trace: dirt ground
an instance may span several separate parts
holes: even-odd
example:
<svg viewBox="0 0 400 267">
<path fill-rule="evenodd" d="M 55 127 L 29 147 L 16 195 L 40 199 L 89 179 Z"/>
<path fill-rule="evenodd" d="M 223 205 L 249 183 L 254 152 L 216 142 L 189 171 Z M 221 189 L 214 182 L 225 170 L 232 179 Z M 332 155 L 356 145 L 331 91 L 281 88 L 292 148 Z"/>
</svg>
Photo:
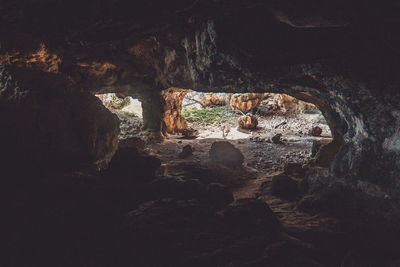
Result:
<svg viewBox="0 0 400 267">
<path fill-rule="evenodd" d="M 195 123 L 189 123 L 189 127 L 199 130 L 199 136 L 194 139 L 186 139 L 181 135 L 170 135 L 162 142 L 147 142 L 144 149 L 148 154 L 153 155 L 161 159 L 164 170 L 164 175 L 173 175 L 182 172 L 182 166 L 193 165 L 198 166 L 218 172 L 223 176 L 230 176 L 227 183 L 232 183 L 231 189 L 235 199 L 257 197 L 265 200 L 276 214 L 286 228 L 292 235 L 304 238 L 311 236 L 323 239 L 327 235 L 329 236 L 337 232 L 336 221 L 328 217 L 313 216 L 296 209 L 296 202 L 281 199 L 269 193 L 269 188 L 273 176 L 282 171 L 286 163 L 292 162 L 297 163 L 305 163 L 310 160 L 312 145 L 314 141 L 324 139 L 331 139 L 330 131 L 328 125 L 315 122 L 315 114 L 298 116 L 287 116 L 279 114 L 263 117 L 258 117 L 258 129 L 253 131 L 241 130 L 237 128 L 237 120 L 241 115 L 237 114 L 232 116 L 232 120 L 219 126 L 203 125 Z M 216 168 L 209 160 L 209 151 L 214 141 L 228 141 L 241 151 L 244 156 L 244 164 L 232 170 Z M 143 136 L 140 131 L 141 119 L 137 117 L 131 117 L 124 114 L 117 114 L 121 120 L 121 139 L 133 136 Z M 193 150 L 193 155 L 181 159 L 179 155 L 185 145 L 190 145 Z M 320 137 L 311 136 L 308 131 L 316 126 L 320 127 L 323 131 Z M 272 142 L 271 138 L 277 134 L 282 134 L 281 143 L 277 144 Z M 263 186 L 265 190 L 260 190 Z"/>
</svg>

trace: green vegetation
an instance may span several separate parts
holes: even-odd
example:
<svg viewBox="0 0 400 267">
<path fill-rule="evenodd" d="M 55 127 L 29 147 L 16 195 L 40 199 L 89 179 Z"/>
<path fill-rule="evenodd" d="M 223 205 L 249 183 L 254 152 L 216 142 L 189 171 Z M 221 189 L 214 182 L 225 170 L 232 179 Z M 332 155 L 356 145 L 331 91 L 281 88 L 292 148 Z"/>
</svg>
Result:
<svg viewBox="0 0 400 267">
<path fill-rule="evenodd" d="M 137 117 L 138 115 L 136 113 L 129 111 L 122 111 L 123 114 L 133 117 Z"/>
<path fill-rule="evenodd" d="M 232 120 L 233 115 L 229 109 L 225 106 L 221 106 L 217 107 L 211 107 L 200 109 L 194 108 L 182 109 L 182 116 L 189 122 L 195 122 L 206 125 L 211 125 L 216 126 L 222 123 L 226 123 Z"/>
<path fill-rule="evenodd" d="M 111 95 L 110 103 L 111 107 L 118 110 L 123 108 L 129 105 L 130 103 L 130 97 L 121 98 L 114 94 Z"/>
</svg>

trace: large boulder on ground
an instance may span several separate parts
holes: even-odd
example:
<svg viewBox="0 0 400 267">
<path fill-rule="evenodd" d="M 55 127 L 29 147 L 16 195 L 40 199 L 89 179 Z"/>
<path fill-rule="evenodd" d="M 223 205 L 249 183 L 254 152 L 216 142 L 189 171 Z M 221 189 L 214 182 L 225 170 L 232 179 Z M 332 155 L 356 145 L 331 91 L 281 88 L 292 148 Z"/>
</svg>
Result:
<svg viewBox="0 0 400 267">
<path fill-rule="evenodd" d="M 265 99 L 268 95 L 269 94 L 259 93 L 248 93 L 244 94 L 233 94 L 230 100 L 230 107 L 234 110 L 239 110 L 245 113 L 250 111 L 259 105 L 263 99 Z"/>
<path fill-rule="evenodd" d="M 309 132 L 310 135 L 313 136 L 317 137 L 321 136 L 322 132 L 322 128 L 321 128 L 317 126 L 312 128 L 311 128 Z"/>
<path fill-rule="evenodd" d="M 99 99 L 89 93 L 82 93 L 77 90 L 73 91 L 73 85 L 58 75 L 19 68 L 0 66 L 0 121 L 2 122 L 0 136 L 0 144 L 5 162 L 17 162 L 20 167 L 22 162 L 29 163 L 31 166 L 45 164 L 49 166 L 69 165 L 68 166 L 92 164 L 100 165 L 109 161 L 115 152 L 118 144 L 119 124 L 118 118 L 104 107 Z"/>
<path fill-rule="evenodd" d="M 282 144 L 283 142 L 281 140 L 282 134 L 278 133 L 279 134 L 274 135 L 271 139 L 272 142 L 276 144 Z"/>
<path fill-rule="evenodd" d="M 195 138 L 199 135 L 199 131 L 192 128 L 187 128 L 181 131 L 181 132 L 184 138 L 191 139 Z"/>
<path fill-rule="evenodd" d="M 257 117 L 253 115 L 247 114 L 247 115 L 240 117 L 238 121 L 239 128 L 245 129 L 252 130 L 257 128 L 258 122 Z"/>
<path fill-rule="evenodd" d="M 222 141 L 218 142 L 213 143 L 209 152 L 209 156 L 212 162 L 220 164 L 231 167 L 238 167 L 242 165 L 244 160 L 244 157 L 240 150 L 235 147 L 230 143 L 226 141 Z"/>
</svg>

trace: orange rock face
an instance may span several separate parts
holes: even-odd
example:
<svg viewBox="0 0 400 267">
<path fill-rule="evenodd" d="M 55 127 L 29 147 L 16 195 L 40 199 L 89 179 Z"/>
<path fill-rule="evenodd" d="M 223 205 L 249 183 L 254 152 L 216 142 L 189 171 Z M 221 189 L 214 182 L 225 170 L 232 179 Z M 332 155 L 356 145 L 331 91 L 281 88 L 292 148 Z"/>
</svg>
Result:
<svg viewBox="0 0 400 267">
<path fill-rule="evenodd" d="M 163 121 L 165 125 L 167 133 L 176 133 L 181 132 L 188 127 L 187 122 L 181 115 L 182 107 L 182 102 L 184 97 L 188 92 L 188 90 L 184 90 L 175 88 L 170 88 L 162 92 L 162 96 L 164 99 L 165 103 L 163 117 Z"/>
<path fill-rule="evenodd" d="M 259 105 L 263 99 L 264 100 L 266 96 L 267 98 L 267 94 L 261 93 L 249 93 L 245 94 L 233 94 L 230 100 L 230 107 L 234 110 L 239 110 L 245 113 L 250 111 Z"/>
<path fill-rule="evenodd" d="M 257 118 L 255 116 L 251 115 L 247 114 L 249 115 L 242 116 L 239 120 L 238 123 L 240 128 L 245 129 L 247 129 L 252 130 L 257 128 L 258 122 Z"/>
<path fill-rule="evenodd" d="M 202 107 L 219 106 L 223 106 L 229 103 L 230 98 L 232 94 L 220 93 L 206 93 L 205 95 L 204 93 L 201 103 Z"/>
</svg>

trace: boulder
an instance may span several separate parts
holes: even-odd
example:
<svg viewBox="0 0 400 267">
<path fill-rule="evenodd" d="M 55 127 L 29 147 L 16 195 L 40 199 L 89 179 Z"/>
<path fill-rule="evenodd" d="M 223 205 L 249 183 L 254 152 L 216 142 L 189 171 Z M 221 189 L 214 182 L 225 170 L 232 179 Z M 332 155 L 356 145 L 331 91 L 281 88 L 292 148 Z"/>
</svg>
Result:
<svg viewBox="0 0 400 267">
<path fill-rule="evenodd" d="M 258 122 L 257 117 L 253 115 L 247 114 L 247 115 L 240 117 L 238 122 L 239 126 L 239 128 L 245 129 L 252 130 L 257 128 Z"/>
<path fill-rule="evenodd" d="M 321 136 L 322 132 L 322 128 L 321 128 L 317 126 L 315 128 L 314 126 L 311 130 L 310 128 L 309 134 L 312 136 L 318 137 Z"/>
<path fill-rule="evenodd" d="M 182 129 L 181 134 L 182 134 L 184 138 L 190 139 L 195 138 L 199 135 L 199 131 L 192 128 L 187 128 L 183 130 Z"/>
<path fill-rule="evenodd" d="M 277 134 L 271 138 L 271 141 L 276 144 L 281 144 L 282 142 L 281 140 L 282 134 Z"/>
<path fill-rule="evenodd" d="M 212 162 L 215 163 L 224 165 L 230 167 L 238 167 L 242 165 L 244 160 L 244 157 L 240 150 L 235 147 L 230 143 L 226 141 L 218 141 L 220 142 L 215 142 L 213 143 L 209 152 L 209 156 Z"/>
</svg>

